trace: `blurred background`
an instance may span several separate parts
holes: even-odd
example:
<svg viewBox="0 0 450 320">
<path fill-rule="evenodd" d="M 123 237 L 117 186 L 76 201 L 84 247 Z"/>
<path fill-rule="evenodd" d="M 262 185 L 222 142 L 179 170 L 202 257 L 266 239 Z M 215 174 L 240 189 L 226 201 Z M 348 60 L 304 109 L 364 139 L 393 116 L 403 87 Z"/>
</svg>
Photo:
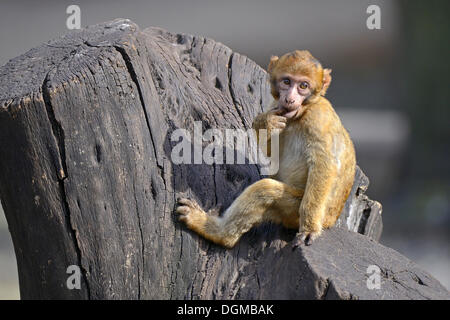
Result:
<svg viewBox="0 0 450 320">
<path fill-rule="evenodd" d="M 167 0 L 159 1 L 129 0 L 72 1 L 50 0 L 1 0 L 0 5 L 0 65 L 42 43 L 71 31 L 66 28 L 66 8 L 73 3 L 80 6 L 82 27 L 121 17 L 131 19 L 141 27 L 158 26 L 173 32 L 187 33 L 209 37 L 252 59 L 265 68 L 271 55 L 279 55 L 295 49 L 307 49 L 326 66 L 333 69 L 333 81 L 327 94 L 355 142 L 358 162 L 371 181 L 368 193 L 369 197 L 382 203 L 384 228 L 381 243 L 397 250 L 420 265 L 449 289 L 450 285 L 450 147 L 449 69 L 450 1 L 378 0 L 237 0 L 218 1 L 208 0 Z M 19 299 L 17 270 L 13 246 L 3 211 L 0 206 L 0 299 Z M 377 4 L 381 10 L 381 29 L 369 30 L 366 25 L 368 5 Z"/>
</svg>

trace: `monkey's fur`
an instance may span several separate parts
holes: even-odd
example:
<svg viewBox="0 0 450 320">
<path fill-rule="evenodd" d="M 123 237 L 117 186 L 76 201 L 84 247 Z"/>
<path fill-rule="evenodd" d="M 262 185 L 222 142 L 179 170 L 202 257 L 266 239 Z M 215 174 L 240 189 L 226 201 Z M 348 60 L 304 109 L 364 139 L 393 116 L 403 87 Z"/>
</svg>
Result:
<svg viewBox="0 0 450 320">
<path fill-rule="evenodd" d="M 340 214 L 352 187 L 355 173 L 355 153 L 351 139 L 329 101 L 324 96 L 331 80 L 331 69 L 323 69 L 320 63 L 307 51 L 298 50 L 280 57 L 272 57 L 268 67 L 272 92 L 275 102 L 271 110 L 260 114 L 254 119 L 253 126 L 259 140 L 258 129 L 267 129 L 269 138 L 273 129 L 279 129 L 279 171 L 275 176 L 260 180 L 247 187 L 225 212 L 222 217 L 211 216 L 204 212 L 196 202 L 186 199 L 180 199 L 177 212 L 189 228 L 207 239 L 229 248 L 233 247 L 242 235 L 255 225 L 265 221 L 270 221 L 283 224 L 286 228 L 299 228 L 296 242 L 309 244 L 320 235 L 323 229 L 334 225 Z"/>
</svg>

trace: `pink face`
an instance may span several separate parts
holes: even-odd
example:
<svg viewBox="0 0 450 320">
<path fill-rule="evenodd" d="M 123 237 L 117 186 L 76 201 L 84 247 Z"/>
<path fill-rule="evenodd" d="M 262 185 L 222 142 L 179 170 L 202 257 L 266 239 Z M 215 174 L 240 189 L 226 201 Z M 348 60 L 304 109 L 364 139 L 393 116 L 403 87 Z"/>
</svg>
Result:
<svg viewBox="0 0 450 320">
<path fill-rule="evenodd" d="M 302 105 L 305 99 L 311 95 L 311 82 L 309 78 L 304 76 L 295 76 L 288 74 L 282 76 L 278 82 L 279 100 L 279 108 L 283 110 L 282 116 L 289 118 L 293 118 L 297 116 L 301 113 Z"/>
</svg>

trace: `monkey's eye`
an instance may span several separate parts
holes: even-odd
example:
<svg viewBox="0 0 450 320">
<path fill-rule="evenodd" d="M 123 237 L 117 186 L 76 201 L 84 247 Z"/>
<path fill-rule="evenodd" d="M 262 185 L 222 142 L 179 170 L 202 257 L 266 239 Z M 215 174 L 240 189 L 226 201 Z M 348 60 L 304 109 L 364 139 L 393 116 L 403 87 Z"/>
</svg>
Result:
<svg viewBox="0 0 450 320">
<path fill-rule="evenodd" d="M 282 80 L 282 83 L 286 85 L 290 85 L 290 79 L 286 78 Z"/>
<path fill-rule="evenodd" d="M 301 89 L 306 89 L 310 86 L 309 85 L 308 83 L 304 81 L 305 82 L 301 82 L 299 86 Z"/>
</svg>

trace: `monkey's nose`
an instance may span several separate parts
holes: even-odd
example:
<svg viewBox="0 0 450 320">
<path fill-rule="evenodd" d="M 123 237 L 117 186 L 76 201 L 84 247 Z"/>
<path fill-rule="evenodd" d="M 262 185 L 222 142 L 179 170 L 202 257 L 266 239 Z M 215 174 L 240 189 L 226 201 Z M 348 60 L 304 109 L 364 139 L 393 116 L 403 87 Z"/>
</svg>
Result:
<svg viewBox="0 0 450 320">
<path fill-rule="evenodd" d="M 288 104 L 293 104 L 295 101 L 292 99 L 287 99 L 286 97 L 285 102 Z"/>
</svg>

